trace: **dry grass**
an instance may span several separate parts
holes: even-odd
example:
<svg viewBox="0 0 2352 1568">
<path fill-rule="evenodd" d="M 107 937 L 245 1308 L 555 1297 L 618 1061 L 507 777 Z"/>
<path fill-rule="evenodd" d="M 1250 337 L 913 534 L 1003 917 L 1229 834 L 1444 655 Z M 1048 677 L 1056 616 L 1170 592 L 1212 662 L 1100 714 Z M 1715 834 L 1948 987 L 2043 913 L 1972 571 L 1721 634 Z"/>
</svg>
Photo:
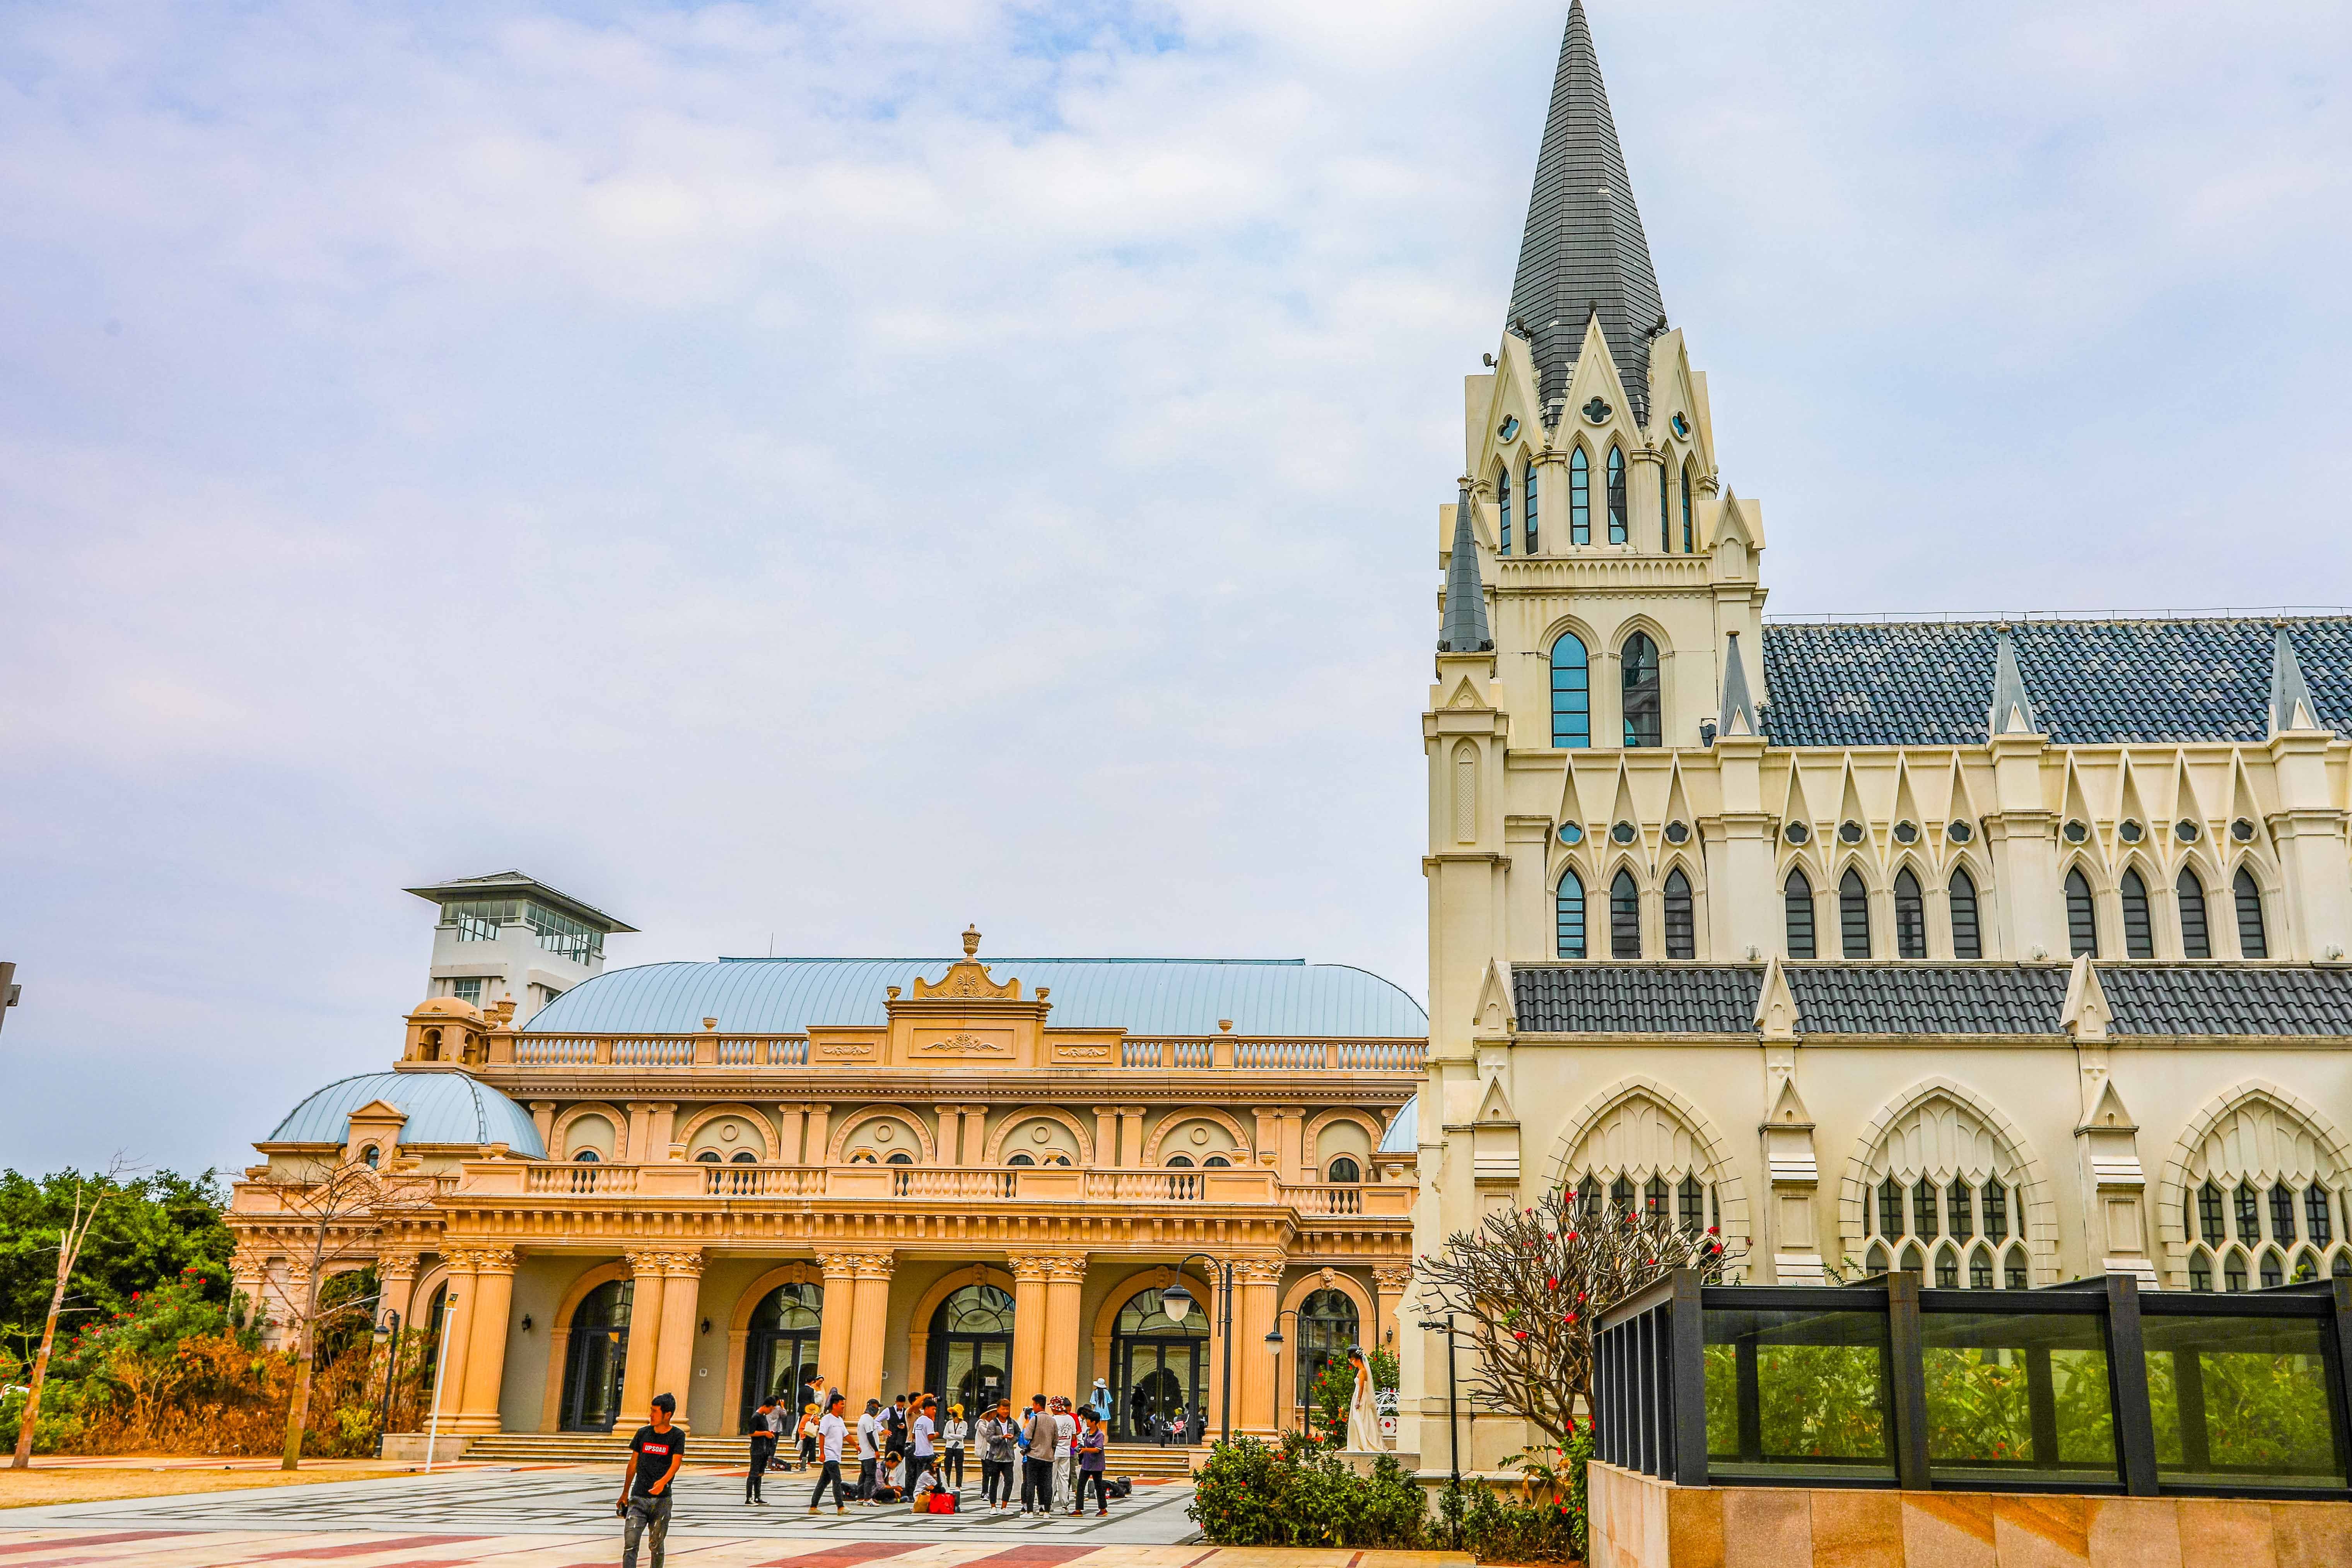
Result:
<svg viewBox="0 0 2352 1568">
<path fill-rule="evenodd" d="M 157 1462 L 126 1459 L 118 1466 L 56 1468 L 40 1465 L 23 1471 L 0 1467 L 0 1509 L 210 1492 L 362 1479 L 407 1473 L 408 1466 L 311 1467 L 291 1473 L 277 1469 L 155 1468 Z"/>
</svg>

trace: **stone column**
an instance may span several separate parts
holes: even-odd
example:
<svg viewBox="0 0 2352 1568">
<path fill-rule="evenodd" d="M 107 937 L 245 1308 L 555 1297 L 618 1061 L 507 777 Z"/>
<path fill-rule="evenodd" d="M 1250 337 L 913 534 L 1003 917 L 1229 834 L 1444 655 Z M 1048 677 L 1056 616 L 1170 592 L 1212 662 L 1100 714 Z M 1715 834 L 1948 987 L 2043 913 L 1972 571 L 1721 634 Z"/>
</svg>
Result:
<svg viewBox="0 0 2352 1568">
<path fill-rule="evenodd" d="M 502 1425 L 499 1405 L 516 1256 L 510 1248 L 488 1247 L 472 1249 L 474 1303 L 469 1317 L 464 1379 L 455 1386 L 462 1391 L 456 1429 L 462 1433 L 484 1434 L 499 1432 Z"/>
<path fill-rule="evenodd" d="M 853 1254 L 854 1301 L 849 1330 L 849 1351 L 845 1386 L 862 1412 L 864 1398 L 881 1396 L 885 1353 L 887 1349 L 888 1299 L 896 1256 L 888 1251 Z"/>
<path fill-rule="evenodd" d="M 1236 1259 L 1234 1311 L 1234 1430 L 1269 1436 L 1276 1418 L 1273 1358 L 1265 1352 L 1265 1337 L 1275 1326 L 1279 1284 L 1286 1264 L 1281 1257 Z"/>
<path fill-rule="evenodd" d="M 805 1163 L 803 1151 L 807 1106 L 788 1104 L 778 1107 L 781 1129 L 780 1163 L 789 1164 Z"/>
<path fill-rule="evenodd" d="M 561 1158 L 553 1145 L 553 1125 L 557 1103 L 547 1100 L 535 1100 L 530 1103 L 530 1108 L 534 1124 L 539 1133 L 544 1149 L 551 1158 Z"/>
<path fill-rule="evenodd" d="M 1143 1123 L 1147 1107 L 1138 1105 L 1120 1107 L 1121 1142 L 1118 1163 L 1125 1168 L 1139 1168 L 1142 1165 L 1144 1141 Z"/>
<path fill-rule="evenodd" d="M 1081 1293 L 1087 1263 L 1085 1255 L 1049 1258 L 1045 1305 L 1044 1380 L 1045 1391 L 1078 1397 L 1077 1384 Z"/>
<path fill-rule="evenodd" d="M 439 1379 L 425 1405 L 425 1418 L 429 1426 L 437 1408 L 443 1431 L 451 1430 L 463 1409 L 478 1290 L 475 1274 L 480 1248 L 445 1245 L 442 1250 L 447 1303 L 443 1316 L 441 1343 L 436 1346 L 436 1370 L 427 1376 Z"/>
<path fill-rule="evenodd" d="M 824 1297 L 819 1332 L 818 1368 L 828 1387 L 848 1393 L 851 1332 L 855 1305 L 856 1266 L 862 1255 L 852 1253 L 826 1253 L 818 1255 Z"/>
<path fill-rule="evenodd" d="M 274 1287 L 275 1300 L 272 1315 L 279 1324 L 277 1338 L 277 1348 L 294 1349 L 298 1347 L 297 1331 L 305 1327 L 310 1299 L 310 1275 L 308 1267 L 299 1260 L 289 1258 L 283 1267 L 282 1276 Z"/>
<path fill-rule="evenodd" d="M 693 1378 L 693 1351 L 698 1326 L 698 1289 L 704 1257 L 699 1249 L 681 1249 L 666 1252 L 661 1275 L 662 1304 L 652 1394 L 671 1393 L 677 1402 L 673 1419 L 691 1430 L 687 1412 Z"/>
<path fill-rule="evenodd" d="M 1015 1256 L 1009 1260 L 1014 1278 L 1015 1321 L 1011 1373 L 1015 1408 L 1025 1408 L 1028 1398 L 1035 1393 L 1057 1393 L 1044 1386 L 1047 1362 L 1048 1289 L 1058 1257 L 1049 1256 Z"/>
<path fill-rule="evenodd" d="M 634 1281 L 621 1405 L 614 1431 L 624 1434 L 634 1432 L 646 1419 L 658 1368 L 660 1333 L 665 1300 L 663 1272 L 670 1254 L 663 1249 L 640 1249 L 625 1254 Z"/>
<path fill-rule="evenodd" d="M 957 1166 L 962 1164 L 962 1112 L 961 1107 L 941 1103 L 936 1107 L 939 1163 L 945 1166 Z"/>
<path fill-rule="evenodd" d="M 1394 1353 L 1398 1342 L 1398 1309 L 1410 1284 L 1412 1275 L 1409 1264 L 1375 1265 L 1373 1271 L 1376 1297 L 1376 1343 Z"/>
</svg>

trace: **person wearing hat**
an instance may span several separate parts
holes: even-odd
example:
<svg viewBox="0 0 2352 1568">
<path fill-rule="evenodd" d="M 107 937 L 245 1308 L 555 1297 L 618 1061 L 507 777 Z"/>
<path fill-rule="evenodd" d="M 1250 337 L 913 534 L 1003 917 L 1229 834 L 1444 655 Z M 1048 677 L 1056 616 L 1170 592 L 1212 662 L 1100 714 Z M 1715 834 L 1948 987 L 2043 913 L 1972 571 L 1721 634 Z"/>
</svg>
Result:
<svg viewBox="0 0 2352 1568">
<path fill-rule="evenodd" d="M 1107 1425 L 1110 1421 L 1113 1406 L 1113 1397 L 1105 1378 L 1097 1377 L 1094 1382 L 1092 1391 L 1087 1403 L 1087 1407 L 1094 1412 L 1097 1420 Z"/>
<path fill-rule="evenodd" d="M 658 1393 L 651 1402 L 650 1423 L 637 1430 L 630 1444 L 630 1456 L 616 1511 L 625 1521 L 622 1568 L 636 1568 L 640 1538 L 649 1534 L 650 1568 L 662 1568 L 672 1507 L 671 1484 L 681 1465 L 686 1446 L 685 1434 L 671 1422 L 677 1405 L 672 1394 Z"/>
</svg>

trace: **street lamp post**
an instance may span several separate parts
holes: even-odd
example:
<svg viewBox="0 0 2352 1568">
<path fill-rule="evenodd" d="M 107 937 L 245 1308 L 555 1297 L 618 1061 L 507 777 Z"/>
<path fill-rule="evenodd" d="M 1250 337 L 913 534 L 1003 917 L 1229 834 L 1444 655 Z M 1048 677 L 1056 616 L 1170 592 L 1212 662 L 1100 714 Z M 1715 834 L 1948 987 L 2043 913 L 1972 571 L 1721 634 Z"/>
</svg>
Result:
<svg viewBox="0 0 2352 1568">
<path fill-rule="evenodd" d="M 1447 1403 L 1448 1406 L 1450 1489 L 1455 1499 L 1453 1531 L 1454 1548 L 1460 1548 L 1459 1508 L 1460 1477 L 1458 1444 L 1458 1421 L 1456 1414 L 1455 1340 L 1454 1316 L 1449 1313 L 1443 1321 L 1424 1320 L 1418 1326 L 1425 1331 L 1444 1331 L 1447 1342 Z"/>
<path fill-rule="evenodd" d="M 1215 1281 L 1219 1295 L 1217 1328 L 1222 1340 L 1220 1413 L 1223 1442 L 1231 1444 L 1233 1425 L 1232 1409 L 1232 1303 L 1234 1282 L 1233 1266 L 1203 1253 L 1186 1254 L 1176 1265 L 1176 1279 L 1161 1292 L 1160 1308 L 1171 1321 L 1181 1324 L 1191 1309 L 1193 1300 L 1181 1282 L 1184 1266 L 1196 1258 L 1207 1264 L 1210 1278 Z"/>
<path fill-rule="evenodd" d="M 1295 1330 L 1298 1309 L 1284 1309 L 1276 1313 L 1275 1326 L 1265 1338 L 1275 1358 L 1274 1371 L 1273 1415 L 1276 1436 L 1279 1439 L 1283 1431 L 1280 1415 L 1282 1406 L 1281 1358 L 1284 1337 L 1279 1330 L 1283 1317 L 1293 1318 Z"/>
<path fill-rule="evenodd" d="M 386 1361 L 386 1373 L 381 1405 L 379 1424 L 380 1431 L 389 1424 L 389 1409 L 397 1370 L 400 1346 L 400 1314 L 395 1310 L 387 1310 L 379 1331 L 386 1337 L 388 1351 Z"/>
<path fill-rule="evenodd" d="M 439 1335 L 425 1472 L 429 1474 L 434 1465 L 437 1445 L 437 1435 L 452 1311 L 458 1300 L 458 1292 L 447 1289 L 444 1295 L 442 1310 L 438 1319 Z"/>
</svg>

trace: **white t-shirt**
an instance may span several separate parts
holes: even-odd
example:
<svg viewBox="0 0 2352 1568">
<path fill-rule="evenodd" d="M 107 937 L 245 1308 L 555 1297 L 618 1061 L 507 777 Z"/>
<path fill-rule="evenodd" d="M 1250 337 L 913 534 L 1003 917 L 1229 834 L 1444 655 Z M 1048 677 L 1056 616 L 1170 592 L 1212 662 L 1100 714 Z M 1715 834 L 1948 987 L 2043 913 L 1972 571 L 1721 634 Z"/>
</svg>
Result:
<svg viewBox="0 0 2352 1568">
<path fill-rule="evenodd" d="M 1076 1430 L 1076 1423 L 1074 1416 L 1064 1413 L 1056 1413 L 1054 1417 L 1056 1436 L 1053 1457 L 1056 1461 L 1068 1458 L 1072 1450 Z"/>
<path fill-rule="evenodd" d="M 934 1425 L 929 1414 L 917 1415 L 912 1424 L 911 1432 L 912 1452 L 919 1457 L 929 1457 L 932 1454 Z"/>
<path fill-rule="evenodd" d="M 837 1461 L 841 1459 L 846 1429 L 840 1416 L 828 1413 L 817 1423 L 822 1444 L 821 1459 L 826 1461 Z"/>
<path fill-rule="evenodd" d="M 857 1454 L 861 1460 L 877 1458 L 879 1452 L 877 1439 L 878 1417 L 870 1412 L 860 1416 L 857 1426 Z"/>
</svg>

